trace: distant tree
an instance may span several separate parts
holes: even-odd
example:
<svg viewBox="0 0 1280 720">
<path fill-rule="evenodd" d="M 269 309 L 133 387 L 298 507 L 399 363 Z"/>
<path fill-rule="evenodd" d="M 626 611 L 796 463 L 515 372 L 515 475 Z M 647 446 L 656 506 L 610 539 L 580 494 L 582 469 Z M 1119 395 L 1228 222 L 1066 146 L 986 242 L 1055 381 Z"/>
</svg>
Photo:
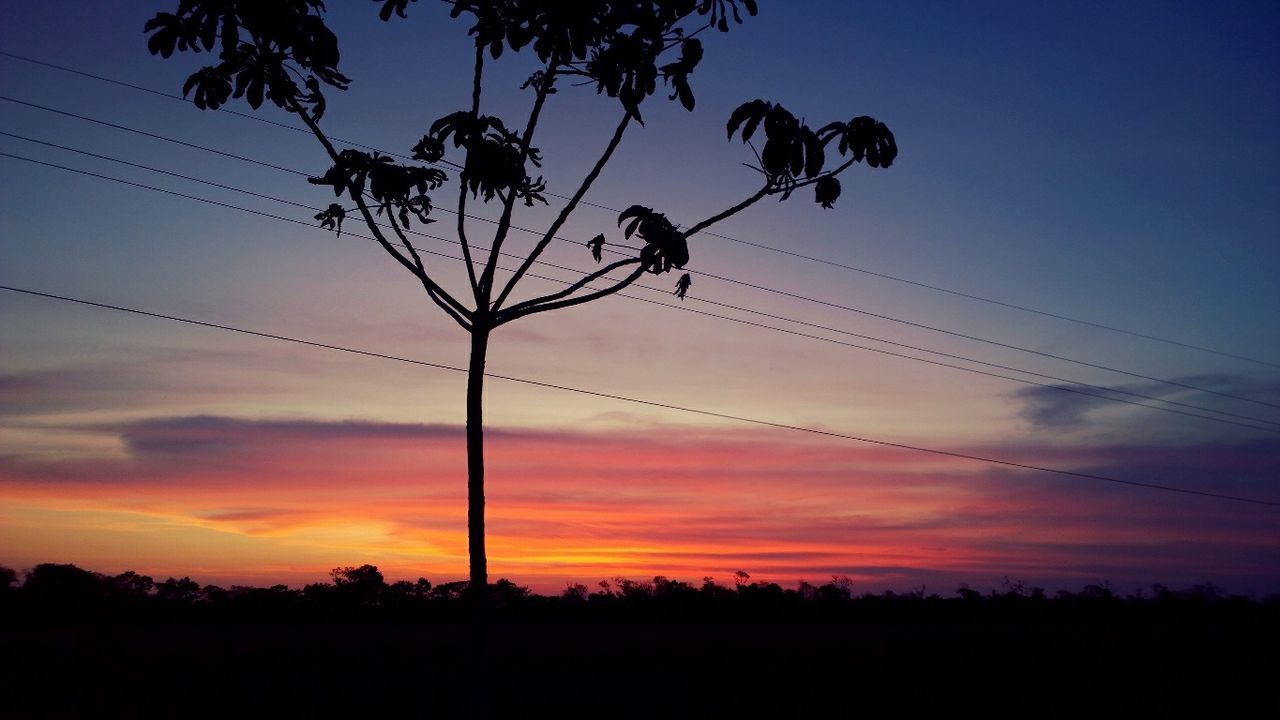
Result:
<svg viewBox="0 0 1280 720">
<path fill-rule="evenodd" d="M 831 575 L 831 582 L 824 584 L 817 589 L 818 597 L 824 602 L 830 604 L 845 604 L 853 598 L 853 581 L 847 576 Z"/>
<path fill-rule="evenodd" d="M 384 576 L 376 566 L 366 564 L 358 567 L 346 566 L 332 569 L 330 575 L 337 587 L 356 587 L 367 588 L 374 587 L 381 588 L 384 584 Z"/>
<path fill-rule="evenodd" d="M 579 583 L 572 583 L 566 585 L 565 589 L 561 592 L 561 597 L 564 601 L 576 604 L 586 603 L 588 597 L 589 591 L 586 585 Z"/>
<path fill-rule="evenodd" d="M 156 586 L 156 597 L 163 602 L 182 604 L 190 604 L 196 602 L 201 597 L 201 589 L 199 584 L 187 577 L 177 579 L 170 577 Z"/>
<path fill-rule="evenodd" d="M 110 581 L 125 595 L 137 598 L 144 598 L 150 596 L 155 584 L 151 577 L 138 574 L 134 571 L 130 570 L 113 577 Z"/>
<path fill-rule="evenodd" d="M 705 54 L 700 34 L 712 28 L 721 32 L 757 11 L 757 0 L 447 0 L 452 18 L 469 16 L 474 49 L 470 103 L 435 120 L 410 150 L 417 163 L 400 163 L 375 151 L 339 147 L 320 127 L 329 89 L 345 90 L 351 81 L 339 69 L 338 37 L 323 23 L 321 0 L 179 0 L 175 13 L 161 12 L 145 24 L 150 52 L 168 58 L 176 51 L 217 52 L 219 61 L 190 75 L 183 89 L 200 109 L 216 109 L 232 99 L 243 99 L 256 110 L 266 102 L 298 117 L 323 147 L 331 166 L 312 180 L 354 205 L 330 204 L 315 220 L 337 233 L 353 212 L 387 253 L 420 283 L 429 299 L 471 336 L 466 413 L 470 581 L 477 592 L 488 588 L 484 514 L 483 384 L 491 334 L 518 319 L 596 300 L 618 292 L 643 276 L 683 269 L 690 259 L 689 239 L 771 196 L 785 199 L 808 187 L 819 205 L 830 209 L 842 192 L 838 176 L 857 162 L 888 168 L 898 154 L 894 137 L 885 124 L 865 115 L 812 128 L 782 105 L 758 99 L 741 104 L 730 116 L 725 130 L 750 145 L 760 185 L 741 200 L 689 225 L 679 227 L 658 210 L 634 203 L 617 217 L 623 239 L 641 242 L 643 247 L 551 293 L 516 301 L 515 290 L 579 205 L 614 154 L 628 128 L 644 123 L 640 107 L 662 87 L 688 111 L 696 106 L 690 78 Z M 590 86 L 620 103 L 617 125 L 599 158 L 515 271 L 500 282 L 497 264 L 513 225 L 517 205 L 547 204 L 547 182 L 535 172 L 544 158 L 533 142 L 545 105 L 563 83 Z M 457 168 L 456 228 L 471 297 L 464 302 L 445 289 L 409 237 L 412 225 L 434 222 L 432 192 L 448 181 L 442 162 Z M 529 49 L 537 62 L 522 88 L 534 94 L 527 118 L 519 125 L 482 112 L 481 101 L 486 63 Z M 480 259 L 465 226 L 469 199 L 496 205 L 499 215 L 485 259 Z M 404 77 L 403 87 L 430 88 L 430 79 L 404 71 L 393 55 L 386 60 L 388 72 Z M 404 17 L 412 0 L 380 0 L 380 18 Z M 584 242 L 598 264 L 608 239 L 601 233 Z M 692 284 L 687 272 L 674 285 L 682 300 Z"/>
<path fill-rule="evenodd" d="M 453 600 L 459 599 L 468 585 L 468 581 L 456 581 L 436 585 L 430 589 L 431 596 L 436 599 Z"/>
<path fill-rule="evenodd" d="M 432 584 L 428 579 L 420 577 L 414 584 L 414 593 L 417 598 L 422 599 L 426 598 L 432 589 Z"/>
<path fill-rule="evenodd" d="M 59 595 L 94 594 L 98 593 L 104 585 L 102 577 L 96 573 L 82 569 L 72 564 L 43 563 L 35 566 L 27 573 L 23 588 L 26 593 Z"/>
<path fill-rule="evenodd" d="M 529 588 L 526 586 L 520 586 L 513 582 L 505 578 L 501 578 L 493 584 L 493 591 L 494 597 L 499 605 L 517 605 L 531 595 Z"/>
<path fill-rule="evenodd" d="M 334 568 L 330 574 L 334 582 L 334 592 L 341 598 L 354 605 L 361 607 L 373 607 L 379 605 L 386 587 L 383 575 L 376 566 L 367 564 L 357 567 L 350 566 Z"/>
<path fill-rule="evenodd" d="M 797 592 L 801 599 L 805 601 L 810 602 L 816 599 L 818 594 L 817 587 L 802 579 L 798 582 Z"/>
<path fill-rule="evenodd" d="M 27 572 L 21 591 L 24 602 L 38 613 L 66 617 L 89 617 L 103 614 L 109 610 L 114 589 L 108 580 L 96 573 L 82 569 L 72 564 L 45 563 L 37 565 Z"/>
<path fill-rule="evenodd" d="M 0 565 L 0 611 L 7 614 L 9 608 L 17 594 L 17 584 L 18 574 L 14 569 Z"/>
</svg>

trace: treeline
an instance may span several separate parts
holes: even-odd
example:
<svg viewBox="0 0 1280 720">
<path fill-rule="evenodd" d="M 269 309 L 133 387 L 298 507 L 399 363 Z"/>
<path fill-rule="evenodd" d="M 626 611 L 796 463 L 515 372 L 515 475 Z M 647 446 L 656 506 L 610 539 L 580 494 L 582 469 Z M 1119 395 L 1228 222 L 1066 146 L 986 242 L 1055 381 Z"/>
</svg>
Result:
<svg viewBox="0 0 1280 720">
<path fill-rule="evenodd" d="M 622 578 L 598 583 L 594 590 L 582 584 L 570 584 L 560 595 L 540 595 L 503 578 L 491 586 L 490 613 L 498 621 L 675 622 L 902 622 L 924 623 L 1089 622 L 1275 622 L 1280 619 L 1280 595 L 1260 600 L 1229 594 L 1209 584 L 1178 592 L 1158 585 L 1125 596 L 1098 584 L 1052 594 L 1008 580 L 1002 588 L 984 593 L 962 586 L 949 597 L 921 590 L 907 593 L 855 593 L 852 580 L 837 575 L 821 586 L 801 581 L 794 589 L 769 582 L 751 582 L 749 574 L 738 572 L 731 587 L 706 577 L 700 586 L 659 576 L 645 582 Z M 375 565 L 333 568 L 330 581 L 292 589 L 282 584 L 266 587 L 201 585 L 187 577 L 158 581 L 131 571 L 112 576 L 65 564 L 40 564 L 25 573 L 21 583 L 16 571 L 0 566 L 0 617 L 5 622 L 457 622 L 472 618 L 472 601 L 465 581 L 434 584 L 426 579 L 388 583 Z"/>
</svg>

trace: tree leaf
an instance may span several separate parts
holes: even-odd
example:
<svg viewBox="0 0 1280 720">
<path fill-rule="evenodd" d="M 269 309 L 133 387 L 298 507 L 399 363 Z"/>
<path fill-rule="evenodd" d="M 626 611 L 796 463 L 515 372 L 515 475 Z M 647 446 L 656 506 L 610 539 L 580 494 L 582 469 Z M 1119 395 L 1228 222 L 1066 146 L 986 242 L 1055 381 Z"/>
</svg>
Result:
<svg viewBox="0 0 1280 720">
<path fill-rule="evenodd" d="M 815 184 L 815 201 L 824 208 L 829 209 L 833 208 L 834 202 L 839 198 L 841 191 L 841 187 L 837 178 L 828 175 L 819 179 Z"/>
<path fill-rule="evenodd" d="M 761 120 L 771 107 L 770 103 L 758 99 L 744 103 L 733 111 L 726 125 L 728 139 L 732 139 L 735 130 L 745 121 L 746 125 L 742 131 L 743 143 L 749 140 Z"/>
</svg>

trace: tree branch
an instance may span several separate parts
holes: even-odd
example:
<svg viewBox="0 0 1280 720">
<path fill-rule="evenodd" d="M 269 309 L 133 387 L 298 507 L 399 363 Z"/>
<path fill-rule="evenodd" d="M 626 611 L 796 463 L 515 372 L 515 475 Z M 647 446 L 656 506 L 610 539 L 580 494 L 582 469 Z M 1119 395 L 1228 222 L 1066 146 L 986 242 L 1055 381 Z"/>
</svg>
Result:
<svg viewBox="0 0 1280 720">
<path fill-rule="evenodd" d="M 562 290 L 551 294 L 518 303 L 498 314 L 499 321 L 508 314 L 519 316 L 523 310 L 551 302 L 570 295 L 590 283 L 604 276 L 621 267 L 632 264 L 637 264 L 641 262 L 641 258 L 628 258 L 617 261 L 586 276 Z"/>
<path fill-rule="evenodd" d="M 644 274 L 644 267 L 639 267 L 625 278 L 609 287 L 576 297 L 525 308 L 517 312 L 511 313 L 500 313 L 493 326 L 493 328 L 519 318 L 538 313 L 572 306 L 584 303 L 613 294 L 627 287 Z"/>
<path fill-rule="evenodd" d="M 422 282 L 434 299 L 443 300 L 457 313 L 469 321 L 473 313 L 429 277 L 419 258 L 416 262 L 407 258 L 401 253 L 386 239 L 363 197 L 356 193 L 350 193 L 355 201 L 367 226 L 373 234 L 375 240 L 394 258 Z M 311 132 L 323 146 L 335 164 L 339 163 L 339 155 L 334 146 L 311 116 L 294 100 L 290 100 L 290 109 L 301 118 Z M 399 235 L 399 230 L 392 219 L 392 226 Z M 412 251 L 415 256 L 417 251 Z"/>
<path fill-rule="evenodd" d="M 811 185 L 826 177 L 833 177 L 841 173 L 853 165 L 857 161 L 853 159 L 849 159 L 837 168 L 833 170 L 821 173 L 814 177 L 803 181 L 798 182 L 788 188 L 778 187 L 769 190 L 768 194 L 776 194 L 784 192 L 793 192 L 798 189 Z"/>
<path fill-rule="evenodd" d="M 767 183 L 758 191 L 739 203 L 696 224 L 689 229 L 683 232 L 686 238 L 691 236 L 751 206 L 770 193 L 772 183 Z"/>
<path fill-rule="evenodd" d="M 412 257 L 419 271 L 417 274 L 430 298 L 465 330 L 471 332 L 472 326 L 464 316 L 470 317 L 470 313 L 461 305 L 457 308 L 452 307 L 449 302 L 458 303 L 451 297 L 446 292 L 442 298 L 437 289 L 442 293 L 443 289 L 430 281 L 424 264 L 420 256 L 404 232 L 399 227 L 394 216 L 388 213 L 390 225 Z"/>
<path fill-rule="evenodd" d="M 494 312 L 497 312 L 517 284 L 567 220 L 593 183 L 598 177 L 620 143 L 622 137 L 632 118 L 630 114 L 625 112 L 606 148 L 580 186 L 559 214 L 548 230 L 507 283 L 492 307 Z"/>
<path fill-rule="evenodd" d="M 833 177 L 848 169 L 856 160 L 850 159 L 835 169 L 796 183 L 789 186 L 778 185 L 771 180 L 766 183 L 761 189 L 741 202 L 692 226 L 689 230 L 684 231 L 686 238 L 738 213 L 754 204 L 767 195 L 772 195 L 782 193 L 791 193 L 799 189 L 813 184 L 826 177 Z"/>
<path fill-rule="evenodd" d="M 491 287 L 501 247 L 510 229 L 514 205 L 517 198 L 514 187 L 504 201 L 504 208 L 497 227 L 491 247 L 491 252 L 480 280 L 480 287 L 486 303 L 491 291 Z M 554 81 L 555 71 L 554 66 L 548 65 L 542 81 L 536 91 L 536 98 L 521 139 L 522 152 L 520 162 L 521 169 L 527 163 L 531 148 L 531 142 L 544 104 Z"/>
<path fill-rule="evenodd" d="M 467 183 L 467 173 L 465 168 L 468 162 L 464 161 L 463 168 L 458 175 L 459 191 L 457 222 L 457 232 L 477 309 L 485 305 L 475 271 L 465 228 L 465 218 Z M 471 116 L 473 121 L 478 117 L 484 56 L 483 47 L 478 46 L 476 50 L 473 79 Z"/>
</svg>

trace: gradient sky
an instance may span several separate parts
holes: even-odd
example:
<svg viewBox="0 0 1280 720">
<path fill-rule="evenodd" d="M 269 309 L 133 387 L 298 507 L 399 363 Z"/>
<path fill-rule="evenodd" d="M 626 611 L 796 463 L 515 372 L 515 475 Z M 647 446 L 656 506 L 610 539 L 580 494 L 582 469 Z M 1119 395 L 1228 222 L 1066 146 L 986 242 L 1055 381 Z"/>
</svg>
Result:
<svg viewBox="0 0 1280 720">
<path fill-rule="evenodd" d="M 853 167 L 834 210 L 821 210 L 807 193 L 783 204 L 768 200 L 713 229 L 724 236 L 1280 364 L 1280 8 L 1274 3 L 762 3 L 761 16 L 706 40 L 706 57 L 694 75 L 695 113 L 656 97 L 588 199 L 608 207 L 647 204 L 686 224 L 732 204 L 756 188 L 747 148 L 725 141 L 724 122 L 738 103 L 760 97 L 780 102 L 815 125 L 869 113 L 893 128 L 902 154 L 890 170 Z M 99 571 L 186 575 L 222 584 L 318 581 L 335 565 L 375 563 L 391 578 L 457 579 L 466 575 L 463 376 L 5 293 L 0 294 L 0 565 L 71 562 Z M 490 572 L 545 591 L 616 576 L 730 579 L 735 570 L 786 584 L 847 573 L 861 590 L 998 586 L 1004 577 L 1050 588 L 1213 582 L 1237 592 L 1280 592 L 1280 509 L 941 458 L 493 380 L 488 386 Z M 646 277 L 630 295 L 848 342 L 922 355 L 834 332 L 850 332 L 1219 411 L 1249 427 L 1161 412 L 929 365 L 618 297 L 517 322 L 496 333 L 488 363 L 492 372 L 737 415 L 1128 480 L 1280 502 L 1280 369 L 1121 335 L 702 236 L 691 242 L 693 289 L 684 304 L 669 297 L 674 276 Z M 398 266 L 370 243 L 0 156 L 0 283 L 454 365 L 465 365 L 467 338 Z M 324 124 L 331 135 L 405 153 L 434 119 L 468 103 L 470 49 L 464 26 L 430 1 L 413 5 L 409 22 L 379 23 L 373 2 L 333 2 L 328 20 L 340 39 L 350 91 L 330 93 Z M 0 94 L 317 173 L 327 164 L 308 136 L 0 56 Z M 150 57 L 141 24 L 170 2 L 0 2 L 0 50 L 174 93 L 206 56 Z M 0 130 L 317 206 L 333 196 L 291 175 L 0 100 Z M 538 138 L 550 190 L 568 195 L 603 147 L 620 111 L 590 88 L 565 88 L 551 102 Z M 0 135 L 0 150 L 310 222 L 303 210 Z M 704 277 L 703 270 L 831 303 L 1202 388 L 1198 391 L 995 346 Z M 489 67 L 484 110 L 521 125 L 531 95 L 516 89 L 533 68 L 526 53 Z M 560 235 L 620 239 L 613 213 L 584 207 Z M 546 259 L 586 270 L 592 265 L 586 247 L 555 243 Z M 517 225 L 544 229 L 559 206 L 519 211 Z M 764 319 L 706 303 L 727 303 L 829 328 Z M 437 259 L 435 274 L 460 290 L 461 266 Z M 531 237 L 514 234 L 510 250 L 527 251 Z"/>
</svg>

